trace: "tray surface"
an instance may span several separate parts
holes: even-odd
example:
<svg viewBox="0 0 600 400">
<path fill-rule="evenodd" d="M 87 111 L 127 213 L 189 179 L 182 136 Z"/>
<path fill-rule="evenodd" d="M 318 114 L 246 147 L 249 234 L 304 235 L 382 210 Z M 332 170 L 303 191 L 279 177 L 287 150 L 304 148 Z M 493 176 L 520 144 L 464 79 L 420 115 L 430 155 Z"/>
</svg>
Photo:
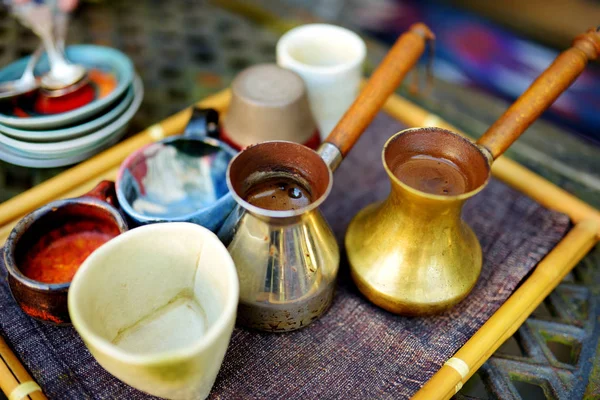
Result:
<svg viewBox="0 0 600 400">
<path fill-rule="evenodd" d="M 557 244 L 571 225 L 565 215 L 544 208 L 529 198 L 493 179 L 489 186 L 466 205 L 463 215 L 479 237 L 484 253 L 484 267 L 478 285 L 468 298 L 449 312 L 433 318 L 402 318 L 383 311 L 365 300 L 350 280 L 346 260 L 342 259 L 337 293 L 331 311 L 307 328 L 289 334 L 268 334 L 240 329 L 235 330 L 223 365 L 212 392 L 212 398 L 405 398 L 414 393 L 467 341 L 510 295 L 527 273 Z M 54 327 L 38 323 L 25 316 L 14 302 L 4 280 L 0 284 L 0 331 L 50 398 L 143 398 L 147 396 L 120 382 L 106 372 L 94 361 L 73 329 L 69 327 Z M 333 192 L 322 208 L 340 243 L 351 217 L 367 203 L 385 198 L 390 188 L 381 163 L 380 151 L 387 138 L 404 127 L 387 115 L 379 115 L 336 174 Z"/>
</svg>

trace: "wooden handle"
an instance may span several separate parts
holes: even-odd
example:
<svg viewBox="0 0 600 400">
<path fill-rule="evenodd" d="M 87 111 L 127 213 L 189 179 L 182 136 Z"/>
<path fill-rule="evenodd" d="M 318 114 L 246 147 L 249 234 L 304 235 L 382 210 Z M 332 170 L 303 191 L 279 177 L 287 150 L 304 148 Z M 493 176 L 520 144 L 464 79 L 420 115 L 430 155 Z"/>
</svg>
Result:
<svg viewBox="0 0 600 400">
<path fill-rule="evenodd" d="M 336 146 L 344 157 L 351 149 L 365 129 L 372 121 L 388 97 L 393 93 L 410 69 L 415 65 L 425 49 L 426 41 L 435 39 L 433 33 L 422 22 L 411 26 L 409 31 L 401 35 L 379 66 L 374 72 L 357 98 L 330 134 L 325 141 Z"/>
<path fill-rule="evenodd" d="M 600 54 L 600 33 L 591 29 L 578 37 L 573 41 L 573 46 L 559 55 L 554 61 L 492 126 L 488 129 L 478 142 L 489 150 L 495 159 L 503 153 L 558 97 L 561 93 L 568 88 L 584 69 L 588 61 L 596 59 Z"/>
</svg>

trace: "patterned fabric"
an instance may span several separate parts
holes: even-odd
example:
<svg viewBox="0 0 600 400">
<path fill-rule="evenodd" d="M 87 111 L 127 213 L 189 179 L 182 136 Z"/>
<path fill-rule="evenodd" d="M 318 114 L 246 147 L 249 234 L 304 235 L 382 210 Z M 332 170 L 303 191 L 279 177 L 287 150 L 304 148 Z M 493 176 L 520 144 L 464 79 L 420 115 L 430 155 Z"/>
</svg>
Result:
<svg viewBox="0 0 600 400">
<path fill-rule="evenodd" d="M 493 180 L 489 186 L 466 205 L 463 215 L 479 237 L 484 254 L 484 266 L 479 282 L 469 297 L 451 310 L 441 315 L 427 318 L 405 318 L 383 311 L 365 300 L 352 283 L 344 255 L 340 269 L 337 292 L 331 309 L 321 318 L 303 330 L 282 334 L 270 334 L 236 328 L 222 368 L 211 394 L 213 399 L 240 398 L 295 399 L 304 398 L 322 399 L 407 398 L 416 392 L 484 323 L 510 295 L 529 272 L 561 239 L 570 226 L 567 216 L 546 209 L 500 182 Z M 118 381 L 97 365 L 72 327 L 56 327 L 39 323 L 25 316 L 14 302 L 7 287 L 5 270 L 1 267 L 0 298 L 0 331 L 51 399 L 144 399 L 150 397 Z M 380 115 L 363 136 L 352 153 L 336 173 L 333 192 L 322 208 L 340 243 L 350 219 L 366 204 L 387 197 L 389 184 L 381 163 L 381 150 L 386 138 L 404 128 L 388 116 Z"/>
</svg>

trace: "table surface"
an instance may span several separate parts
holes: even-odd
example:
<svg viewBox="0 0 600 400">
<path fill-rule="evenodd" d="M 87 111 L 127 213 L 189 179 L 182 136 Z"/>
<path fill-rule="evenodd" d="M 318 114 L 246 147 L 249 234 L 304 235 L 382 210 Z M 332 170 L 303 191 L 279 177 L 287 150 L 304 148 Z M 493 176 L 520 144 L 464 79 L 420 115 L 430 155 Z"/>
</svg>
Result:
<svg viewBox="0 0 600 400">
<path fill-rule="evenodd" d="M 280 33 L 295 24 L 324 20 L 356 29 L 355 2 L 344 0 L 279 2 L 260 0 L 251 4 L 235 1 L 214 1 L 208 4 L 185 0 L 165 2 L 146 0 L 138 2 L 99 1 L 81 4 L 73 19 L 68 43 L 91 43 L 116 47 L 130 56 L 143 79 L 146 91 L 144 102 L 129 129 L 130 135 L 162 119 L 199 99 L 228 85 L 237 72 L 252 64 L 275 61 L 275 45 Z M 597 246 L 543 303 L 512 338 L 504 344 L 465 386 L 456 397 L 465 398 L 555 398 L 566 389 L 576 398 L 600 396 L 600 357 L 596 357 L 596 350 L 600 348 L 600 311 L 595 296 L 600 290 L 600 246 Z M 600 208 L 600 149 L 544 121 L 537 121 L 507 154 L 529 168 L 595 206 Z M 474 89 L 436 80 L 434 90 L 426 97 L 406 95 L 469 134 L 478 137 L 505 109 L 508 103 Z M 0 66 L 33 52 L 37 44 L 37 38 L 0 9 Z M 41 170 L 22 168 L 0 162 L 0 202 L 5 200 L 61 172 L 64 168 Z M 369 56 L 367 68 L 371 69 L 385 54 L 387 46 L 367 39 Z"/>
</svg>

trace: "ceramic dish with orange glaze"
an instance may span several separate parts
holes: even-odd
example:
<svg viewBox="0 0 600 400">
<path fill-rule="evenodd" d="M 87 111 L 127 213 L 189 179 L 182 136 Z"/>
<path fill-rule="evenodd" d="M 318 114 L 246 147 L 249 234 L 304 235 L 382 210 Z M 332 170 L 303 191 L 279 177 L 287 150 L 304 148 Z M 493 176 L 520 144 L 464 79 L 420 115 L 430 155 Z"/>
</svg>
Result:
<svg viewBox="0 0 600 400">
<path fill-rule="evenodd" d="M 35 95 L 29 98 L 21 98 L 16 102 L 12 101 L 0 103 L 0 123 L 16 128 L 31 129 L 47 129 L 59 127 L 79 121 L 98 113 L 106 108 L 120 97 L 132 83 L 134 76 L 134 69 L 131 60 L 124 54 L 116 49 L 93 45 L 73 45 L 66 49 L 67 58 L 74 63 L 87 67 L 90 84 L 85 93 L 78 91 L 79 99 L 64 99 L 60 101 L 56 98 L 45 98 Z M 21 76 L 30 57 L 26 57 L 9 65 L 0 71 L 0 82 L 14 80 Z M 43 56 L 33 72 L 38 77 L 49 69 L 47 57 Z M 81 106 L 66 112 L 60 112 L 66 108 L 66 101 L 81 101 Z M 46 114 L 39 114 L 42 108 Z"/>
</svg>

